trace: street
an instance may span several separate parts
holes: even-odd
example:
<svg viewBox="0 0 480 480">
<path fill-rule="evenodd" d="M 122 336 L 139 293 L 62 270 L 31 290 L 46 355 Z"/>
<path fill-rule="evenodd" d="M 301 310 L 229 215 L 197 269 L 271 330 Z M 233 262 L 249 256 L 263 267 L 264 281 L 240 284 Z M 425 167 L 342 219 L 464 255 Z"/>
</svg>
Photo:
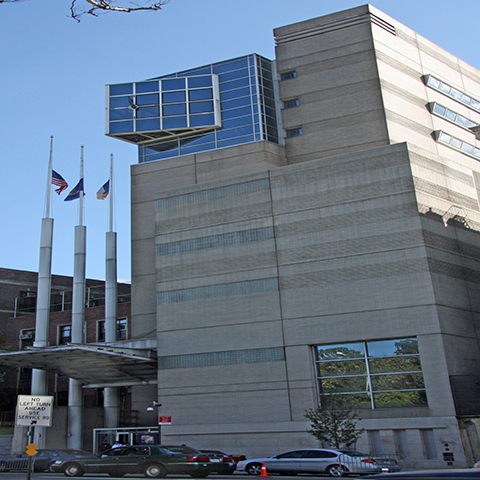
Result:
<svg viewBox="0 0 480 480">
<path fill-rule="evenodd" d="M 98 480 L 102 479 L 123 480 L 130 478 L 135 479 L 145 479 L 144 475 L 132 475 L 128 474 L 123 477 L 111 477 L 105 474 L 84 474 L 81 478 L 84 480 Z M 206 478 L 214 480 L 252 480 L 256 478 L 245 474 L 236 473 L 232 475 L 212 475 Z M 59 480 L 67 477 L 59 473 L 31 473 L 31 480 Z M 5 472 L 0 474 L 0 480 L 26 480 L 27 476 L 26 472 Z M 191 477 L 187 475 L 167 475 L 167 479 L 191 479 Z M 291 480 L 291 476 L 284 476 L 274 475 L 275 480 Z M 328 478 L 328 475 L 318 475 L 318 477 Z M 309 474 L 308 478 L 316 478 L 316 476 L 310 476 Z"/>
</svg>

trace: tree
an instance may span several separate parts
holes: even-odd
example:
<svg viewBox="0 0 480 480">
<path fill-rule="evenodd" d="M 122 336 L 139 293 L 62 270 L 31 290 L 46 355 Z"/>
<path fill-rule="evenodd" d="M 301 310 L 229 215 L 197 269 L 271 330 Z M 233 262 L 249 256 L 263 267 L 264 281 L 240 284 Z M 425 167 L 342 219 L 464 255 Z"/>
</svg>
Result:
<svg viewBox="0 0 480 480">
<path fill-rule="evenodd" d="M 155 11 L 159 10 L 171 0 L 142 0 L 138 2 L 135 2 L 127 0 L 122 0 L 118 3 L 117 0 L 70 0 L 70 17 L 80 21 L 80 16 L 87 14 L 94 16 L 98 16 L 99 13 L 111 11 L 112 12 L 119 12 L 128 13 L 138 11 Z M 0 3 L 16 3 L 30 0 L 0 0 Z M 83 3 L 89 4 L 82 7 Z"/>
<path fill-rule="evenodd" d="M 324 396 L 322 399 L 323 408 L 311 409 L 307 410 L 304 416 L 311 422 L 311 429 L 306 430 L 319 440 L 326 442 L 334 448 L 349 447 L 353 445 L 363 433 L 364 429 L 357 429 L 356 426 L 359 419 L 358 414 L 346 403 L 337 398 L 334 402 L 331 396 Z"/>
</svg>

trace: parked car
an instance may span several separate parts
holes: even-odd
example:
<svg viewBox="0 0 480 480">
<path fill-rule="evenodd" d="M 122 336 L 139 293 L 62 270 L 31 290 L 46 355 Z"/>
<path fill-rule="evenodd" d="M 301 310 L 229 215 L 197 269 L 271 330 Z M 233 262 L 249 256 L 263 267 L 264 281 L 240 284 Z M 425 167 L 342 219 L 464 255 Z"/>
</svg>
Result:
<svg viewBox="0 0 480 480">
<path fill-rule="evenodd" d="M 136 445 L 128 447 L 121 447 L 105 451 L 98 455 L 91 454 L 85 458 L 58 460 L 51 466 L 51 471 L 60 472 L 69 477 L 76 477 L 81 476 L 85 473 L 103 473 L 113 476 L 122 476 L 128 474 L 143 474 L 149 478 L 162 478 L 171 473 L 180 474 L 188 474 L 194 478 L 206 478 L 210 473 L 209 466 L 210 462 L 208 456 L 204 454 L 189 454 L 175 453 L 159 446 Z"/>
<path fill-rule="evenodd" d="M 399 472 L 400 468 L 395 458 L 387 458 L 373 457 L 356 451 L 345 449 L 338 450 L 332 449 L 305 449 L 287 452 L 273 457 L 250 459 L 237 463 L 237 471 L 245 471 L 251 475 L 260 475 L 263 462 L 268 474 L 272 473 L 285 474 L 312 474 L 325 473 L 333 477 L 340 477 L 347 474 L 369 474 L 387 472 Z"/>
<path fill-rule="evenodd" d="M 201 452 L 207 454 L 210 459 L 211 465 L 210 465 L 212 473 L 225 474 L 233 474 L 236 469 L 236 463 L 231 456 L 220 451 L 214 450 L 201 450 Z"/>
<path fill-rule="evenodd" d="M 232 474 L 236 469 L 236 465 L 231 457 L 220 452 L 211 450 L 207 451 L 194 449 L 194 448 L 184 445 L 163 445 L 161 446 L 175 453 L 202 455 L 206 455 L 207 454 L 210 460 L 209 468 L 211 473 L 228 474 Z"/>
<path fill-rule="evenodd" d="M 241 454 L 227 454 L 221 451 L 217 450 L 204 450 L 202 449 L 201 451 L 210 455 L 210 453 L 214 454 L 218 454 L 225 455 L 231 457 L 236 464 L 240 461 L 246 460 L 247 458 L 245 455 Z"/>
<path fill-rule="evenodd" d="M 32 457 L 33 471 L 38 472 L 49 471 L 50 468 L 56 460 L 70 458 L 75 458 L 79 456 L 91 455 L 89 452 L 71 449 L 39 449 L 36 454 Z M 0 472 L 6 472 L 12 470 L 28 470 L 29 455 L 25 453 L 24 454 L 1 456 L 0 459 Z"/>
</svg>

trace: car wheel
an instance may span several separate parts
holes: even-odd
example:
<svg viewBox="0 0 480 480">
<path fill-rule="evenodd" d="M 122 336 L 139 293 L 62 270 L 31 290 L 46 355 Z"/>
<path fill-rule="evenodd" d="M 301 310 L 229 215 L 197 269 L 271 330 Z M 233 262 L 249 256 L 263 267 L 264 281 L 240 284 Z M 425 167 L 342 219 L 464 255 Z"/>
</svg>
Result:
<svg viewBox="0 0 480 480">
<path fill-rule="evenodd" d="M 247 465 L 245 471 L 250 475 L 260 475 L 261 473 L 262 464 L 256 462 Z"/>
<path fill-rule="evenodd" d="M 65 466 L 63 470 L 65 476 L 74 477 L 79 477 L 83 475 L 84 473 L 82 469 L 79 464 L 75 463 L 70 463 Z"/>
<path fill-rule="evenodd" d="M 329 476 L 334 477 L 339 477 L 346 476 L 348 471 L 347 468 L 341 465 L 330 465 L 326 470 L 326 472 Z"/>
<path fill-rule="evenodd" d="M 0 462 L 0 472 L 5 472 L 9 471 L 5 462 Z"/>
<path fill-rule="evenodd" d="M 144 475 L 149 478 L 163 478 L 165 477 L 167 473 L 166 469 L 162 465 L 156 464 L 148 464 L 144 469 Z"/>
</svg>

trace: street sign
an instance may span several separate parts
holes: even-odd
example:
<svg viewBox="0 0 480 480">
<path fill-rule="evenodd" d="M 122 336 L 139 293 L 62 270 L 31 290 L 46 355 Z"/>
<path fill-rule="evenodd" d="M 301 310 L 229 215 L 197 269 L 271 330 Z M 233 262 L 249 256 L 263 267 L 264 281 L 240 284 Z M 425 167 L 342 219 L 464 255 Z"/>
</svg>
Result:
<svg viewBox="0 0 480 480">
<path fill-rule="evenodd" d="M 16 418 L 16 426 L 27 426 L 50 427 L 52 423 L 52 418 L 53 396 L 18 395 L 17 399 Z"/>
<path fill-rule="evenodd" d="M 171 425 L 172 421 L 172 417 L 170 416 L 159 416 L 158 423 L 158 425 Z"/>
</svg>

